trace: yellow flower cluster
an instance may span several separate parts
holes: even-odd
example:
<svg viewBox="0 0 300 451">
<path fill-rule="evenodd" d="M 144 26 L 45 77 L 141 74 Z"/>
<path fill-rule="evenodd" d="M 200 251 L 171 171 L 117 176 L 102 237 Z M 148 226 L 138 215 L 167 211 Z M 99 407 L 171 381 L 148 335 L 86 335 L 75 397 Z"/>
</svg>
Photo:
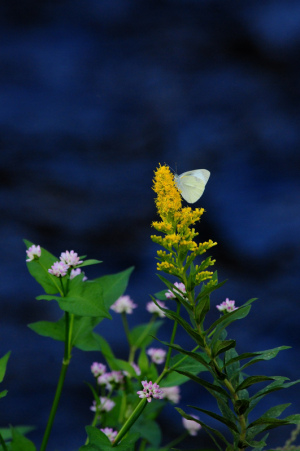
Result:
<svg viewBox="0 0 300 451">
<path fill-rule="evenodd" d="M 156 221 L 151 224 L 155 229 L 163 234 L 163 236 L 152 235 L 151 239 L 166 249 L 169 253 L 159 250 L 158 255 L 159 262 L 156 269 L 181 277 L 184 270 L 184 261 L 190 264 L 196 256 L 201 254 L 216 244 L 211 239 L 207 242 L 197 244 L 194 239 L 198 234 L 192 226 L 199 221 L 204 212 L 203 208 L 182 207 L 182 203 L 181 196 L 169 167 L 165 165 L 160 165 L 155 172 L 153 189 L 157 195 L 155 202 L 161 221 Z M 208 265 L 201 265 L 196 272 L 198 282 L 208 279 L 212 277 L 212 273 L 208 271 L 202 271 L 215 262 L 207 258 Z"/>
</svg>

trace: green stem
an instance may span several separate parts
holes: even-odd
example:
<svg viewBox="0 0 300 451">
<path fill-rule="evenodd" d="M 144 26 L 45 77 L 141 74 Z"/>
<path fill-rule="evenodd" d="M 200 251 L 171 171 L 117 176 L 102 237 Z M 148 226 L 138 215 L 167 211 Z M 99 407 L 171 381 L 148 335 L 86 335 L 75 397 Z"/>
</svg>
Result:
<svg viewBox="0 0 300 451">
<path fill-rule="evenodd" d="M 174 323 L 171 337 L 170 344 L 173 344 L 174 342 L 177 329 L 177 325 L 178 325 L 177 321 L 174 321 Z M 170 346 L 167 353 L 167 355 L 164 370 L 164 371 L 168 369 L 171 356 L 172 349 Z M 180 308 L 181 304 L 178 302 L 177 304 L 177 308 L 176 312 L 179 316 Z"/>
<path fill-rule="evenodd" d="M 65 335 L 65 344 L 64 357 L 56 390 L 55 395 L 49 416 L 47 424 L 41 446 L 40 451 L 45 451 L 46 449 L 52 428 L 58 405 L 62 391 L 63 386 L 66 375 L 67 370 L 70 362 L 71 356 L 71 344 L 72 328 L 74 319 L 72 314 L 70 319 L 70 313 L 65 312 L 65 322 L 66 326 Z"/>
<path fill-rule="evenodd" d="M 120 441 L 139 417 L 143 411 L 147 404 L 147 398 L 142 398 L 130 416 L 124 424 L 115 439 L 112 445 L 112 447 L 113 447 L 117 446 Z"/>
</svg>

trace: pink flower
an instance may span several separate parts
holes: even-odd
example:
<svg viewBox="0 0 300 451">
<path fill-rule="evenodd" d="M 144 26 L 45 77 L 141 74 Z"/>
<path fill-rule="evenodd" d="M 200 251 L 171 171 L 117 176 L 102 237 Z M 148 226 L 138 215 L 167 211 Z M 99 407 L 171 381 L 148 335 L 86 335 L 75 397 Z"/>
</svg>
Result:
<svg viewBox="0 0 300 451">
<path fill-rule="evenodd" d="M 91 366 L 91 371 L 95 378 L 101 375 L 106 372 L 106 365 L 97 362 L 93 362 L 93 364 Z"/>
<path fill-rule="evenodd" d="M 32 245 L 27 251 L 26 249 L 27 257 L 29 257 L 25 260 L 28 262 L 32 261 L 35 259 L 40 257 L 41 255 L 41 250 L 40 245 Z"/>
<path fill-rule="evenodd" d="M 131 365 L 134 369 L 137 376 L 139 376 L 141 374 L 141 370 L 138 365 L 134 362 L 132 362 Z"/>
<path fill-rule="evenodd" d="M 166 351 L 162 349 L 158 348 L 150 348 L 147 352 L 148 355 L 150 356 L 153 363 L 160 364 L 164 362 L 166 354 Z"/>
<path fill-rule="evenodd" d="M 235 307 L 235 301 L 233 300 L 229 300 L 229 298 L 225 298 L 227 299 L 219 305 L 216 306 L 216 308 L 220 311 L 225 313 L 226 312 L 228 313 L 233 311 L 237 309 L 239 307 Z"/>
<path fill-rule="evenodd" d="M 62 261 L 58 261 L 54 263 L 48 271 L 51 274 L 57 277 L 62 277 L 66 275 L 69 268 L 69 266 L 63 262 Z"/>
<path fill-rule="evenodd" d="M 154 385 L 152 381 L 146 382 L 148 381 L 143 381 L 142 380 L 143 390 L 136 392 L 139 396 L 139 398 L 146 398 L 148 402 L 151 402 L 152 398 L 161 399 L 163 398 L 163 393 L 158 384 L 154 383 Z"/>
<path fill-rule="evenodd" d="M 150 313 L 157 314 L 160 318 L 165 317 L 165 315 L 163 311 L 152 301 L 150 302 L 148 302 L 146 306 L 146 310 Z M 162 308 L 166 308 L 166 306 L 164 302 L 157 300 L 156 299 L 157 304 L 161 306 Z"/>
<path fill-rule="evenodd" d="M 169 299 L 175 299 L 177 294 L 185 299 L 186 299 L 183 295 L 182 293 L 186 293 L 186 288 L 184 284 L 180 282 L 175 282 L 173 285 L 179 289 L 177 290 L 173 288 L 173 291 L 169 290 L 165 293 L 166 298 Z"/>
<path fill-rule="evenodd" d="M 180 399 L 180 390 L 179 386 L 175 386 L 171 387 L 162 387 L 163 394 L 163 398 L 168 400 L 174 403 L 178 403 Z"/>
<path fill-rule="evenodd" d="M 134 308 L 138 307 L 137 306 L 128 295 L 124 295 L 126 296 L 121 296 L 111 307 L 111 309 L 118 313 L 123 313 L 132 314 Z"/>
<path fill-rule="evenodd" d="M 78 254 L 72 250 L 69 252 L 70 251 L 63 252 L 61 253 L 60 260 L 66 264 L 71 267 L 74 267 L 82 263 L 84 261 L 79 260 Z"/>
<path fill-rule="evenodd" d="M 106 390 L 112 390 L 112 388 L 116 388 L 118 385 L 122 384 L 124 380 L 124 376 L 122 372 L 120 371 L 111 371 L 113 372 L 104 373 L 99 376 L 97 380 L 98 385 L 105 385 Z"/>
<path fill-rule="evenodd" d="M 96 406 L 96 401 L 93 401 L 93 405 L 90 408 L 91 411 L 96 412 L 108 412 L 112 410 L 115 405 L 115 402 L 106 397 L 100 397 L 100 404 L 99 402 Z"/>
<path fill-rule="evenodd" d="M 114 429 L 106 427 L 103 429 L 101 428 L 100 430 L 108 437 L 111 443 L 113 443 L 113 442 L 116 437 L 118 432 L 113 430 Z"/>
<path fill-rule="evenodd" d="M 80 272 L 82 272 L 80 268 L 75 268 L 71 270 L 70 275 L 70 279 L 72 279 L 78 275 L 82 273 Z M 82 280 L 83 281 L 87 280 L 87 278 L 85 275 Z"/>
<path fill-rule="evenodd" d="M 201 428 L 201 425 L 198 423 L 192 420 L 188 420 L 184 418 L 182 418 L 183 426 L 186 428 L 190 435 L 195 436 L 196 436 L 198 432 Z M 199 420 L 199 417 L 195 415 L 190 415 L 194 418 Z"/>
</svg>

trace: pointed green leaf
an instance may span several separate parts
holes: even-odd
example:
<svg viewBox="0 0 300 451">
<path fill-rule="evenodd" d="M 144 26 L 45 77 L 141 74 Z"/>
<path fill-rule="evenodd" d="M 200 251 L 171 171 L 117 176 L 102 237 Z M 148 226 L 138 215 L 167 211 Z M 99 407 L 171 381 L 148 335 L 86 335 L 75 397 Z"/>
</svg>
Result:
<svg viewBox="0 0 300 451">
<path fill-rule="evenodd" d="M 234 340 L 227 340 L 219 341 L 219 340 L 214 343 L 212 353 L 213 357 L 215 357 L 224 352 L 236 346 L 236 341 Z"/>
<path fill-rule="evenodd" d="M 79 286 L 71 286 L 67 296 L 59 299 L 58 302 L 61 309 L 70 313 L 80 316 L 103 317 L 112 319 L 104 302 L 102 285 L 98 278 L 92 281 L 81 282 Z"/>
<path fill-rule="evenodd" d="M 238 386 L 236 389 L 236 393 L 237 392 L 240 390 L 246 389 L 254 384 L 270 380 L 275 380 L 276 378 L 277 377 L 261 376 L 250 376 L 247 378 L 240 384 Z"/>
<path fill-rule="evenodd" d="M 247 367 L 259 361 L 268 360 L 270 360 L 276 357 L 279 351 L 288 349 L 292 348 L 289 346 L 283 346 L 275 348 L 268 350 L 262 351 L 256 356 L 248 362 L 241 367 L 241 370 L 243 370 Z"/>
<path fill-rule="evenodd" d="M 95 281 L 99 281 L 102 288 L 104 303 L 108 310 L 114 302 L 121 296 L 123 295 L 127 287 L 130 276 L 134 269 L 134 267 L 130 267 L 130 268 L 115 274 L 103 276 Z"/>
<path fill-rule="evenodd" d="M 8 392 L 8 390 L 4 390 L 0 392 L 0 399 L 6 396 Z"/>
<path fill-rule="evenodd" d="M 41 247 L 41 257 L 37 260 L 26 262 L 28 270 L 35 279 L 43 288 L 47 294 L 55 294 L 59 292 L 60 282 L 58 278 L 51 275 L 48 271 L 54 263 L 59 259 L 50 253 L 45 249 Z M 28 249 L 33 243 L 27 240 L 23 240 L 27 248 Z"/>
<path fill-rule="evenodd" d="M 10 444 L 11 450 L 12 451 L 36 451 L 36 448 L 34 444 L 28 439 L 21 434 L 17 429 L 13 428 L 12 429 L 12 440 Z"/>
<path fill-rule="evenodd" d="M 43 300 L 50 301 L 54 300 L 59 301 L 61 300 L 61 297 L 60 296 L 48 295 L 41 295 L 36 297 L 37 300 Z"/>
<path fill-rule="evenodd" d="M 101 263 L 103 262 L 95 259 L 87 259 L 89 260 L 84 260 L 82 264 L 76 266 L 79 267 L 89 266 L 92 265 Z"/>
<path fill-rule="evenodd" d="M 194 406 L 187 406 L 190 407 L 204 413 L 213 418 L 224 424 L 231 430 L 237 433 L 239 432 L 237 427 L 236 424 L 226 418 L 223 417 L 215 413 L 208 410 L 204 409 Z"/>
<path fill-rule="evenodd" d="M 157 332 L 164 322 L 165 321 L 159 320 L 154 322 L 145 324 L 141 324 L 133 328 L 130 332 L 130 341 L 132 345 L 136 348 L 141 348 L 149 346 L 153 341 L 153 335 L 157 335 Z"/>
<path fill-rule="evenodd" d="M 8 351 L 0 360 L 0 382 L 2 382 L 3 381 L 6 370 L 8 360 L 10 356 L 11 352 L 12 351 Z"/>
<path fill-rule="evenodd" d="M 226 446 L 229 446 L 229 444 L 225 437 L 218 431 L 207 425 L 202 421 L 195 418 L 187 414 L 181 409 L 176 407 L 175 409 L 185 418 L 196 422 L 202 426 L 209 434 L 211 437 L 214 435 L 220 439 Z M 215 443 L 218 447 L 220 451 L 223 451 L 223 448 L 220 447 L 217 442 L 213 439 Z M 211 432 L 213 435 L 210 434 Z"/>
<path fill-rule="evenodd" d="M 221 387 L 217 385 L 215 385 L 203 379 L 202 379 L 187 371 L 175 370 L 177 372 L 186 376 L 190 379 L 206 388 L 208 391 L 217 393 L 217 394 L 221 395 L 226 398 L 230 398 L 229 394 Z"/>
</svg>

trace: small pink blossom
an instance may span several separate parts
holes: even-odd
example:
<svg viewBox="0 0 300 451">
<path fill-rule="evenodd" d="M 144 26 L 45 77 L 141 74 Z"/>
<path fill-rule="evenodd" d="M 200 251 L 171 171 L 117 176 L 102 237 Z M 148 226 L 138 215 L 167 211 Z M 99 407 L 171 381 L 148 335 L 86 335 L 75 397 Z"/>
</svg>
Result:
<svg viewBox="0 0 300 451">
<path fill-rule="evenodd" d="M 165 317 L 165 315 L 163 311 L 152 301 L 150 302 L 148 302 L 146 306 L 146 310 L 150 313 L 157 314 L 160 318 Z M 157 300 L 156 299 L 157 304 L 163 308 L 166 308 L 166 306 L 164 302 Z"/>
<path fill-rule="evenodd" d="M 70 279 L 72 279 L 82 273 L 81 269 L 79 268 L 73 268 L 70 273 Z M 82 280 L 82 281 L 86 281 L 87 279 L 87 278 L 85 275 Z"/>
<path fill-rule="evenodd" d="M 158 384 L 154 383 L 151 381 L 143 381 L 142 380 L 143 390 L 136 392 L 139 396 L 139 398 L 146 398 L 148 402 L 151 402 L 152 398 L 161 399 L 163 398 L 163 393 Z"/>
<path fill-rule="evenodd" d="M 106 373 L 105 373 L 99 376 L 96 382 L 100 385 L 105 385 L 106 390 L 111 390 L 117 386 L 123 383 L 124 379 L 124 374 L 120 371 L 114 371 Z"/>
<path fill-rule="evenodd" d="M 150 356 L 153 363 L 160 364 L 164 362 L 165 361 L 166 351 L 160 348 L 150 348 L 147 352 L 148 355 Z"/>
<path fill-rule="evenodd" d="M 198 432 L 201 428 L 201 425 L 195 421 L 191 420 L 187 420 L 186 418 L 182 418 L 183 426 L 186 428 L 190 435 L 195 436 L 196 436 Z M 195 415 L 190 415 L 194 418 L 199 420 L 199 417 Z"/>
<path fill-rule="evenodd" d="M 93 404 L 90 408 L 91 411 L 96 412 L 108 412 L 112 410 L 115 405 L 115 402 L 106 397 L 100 397 L 100 403 L 96 404 L 96 402 L 94 399 Z"/>
<path fill-rule="evenodd" d="M 184 284 L 180 282 L 175 282 L 173 285 L 179 289 L 177 290 L 173 288 L 173 291 L 169 290 L 165 293 L 166 298 L 169 299 L 175 299 L 177 294 L 185 299 L 186 299 L 183 295 L 182 293 L 186 293 L 186 288 Z"/>
<path fill-rule="evenodd" d="M 111 307 L 111 309 L 118 313 L 123 313 L 132 314 L 134 308 L 138 307 L 137 306 L 130 297 L 131 296 L 126 295 L 125 296 L 121 296 Z"/>
<path fill-rule="evenodd" d="M 74 267 L 84 262 L 80 260 L 79 261 L 79 257 L 77 253 L 75 253 L 72 249 L 69 253 L 68 249 L 66 252 L 62 252 L 60 258 L 60 260 L 66 264 L 71 267 Z"/>
<path fill-rule="evenodd" d="M 132 362 L 131 365 L 134 369 L 136 373 L 137 376 L 141 375 L 141 370 L 138 365 L 134 362 Z"/>
<path fill-rule="evenodd" d="M 28 258 L 25 260 L 28 262 L 32 261 L 36 258 L 39 258 L 41 255 L 41 250 L 40 245 L 32 245 L 26 252 Z"/>
<path fill-rule="evenodd" d="M 178 403 L 180 399 L 180 387 L 178 386 L 175 386 L 171 387 L 162 387 L 163 394 L 163 398 L 168 400 L 174 403 Z"/>
<path fill-rule="evenodd" d="M 101 375 L 106 372 L 106 365 L 97 362 L 93 362 L 93 364 L 91 366 L 91 371 L 95 378 Z"/>
<path fill-rule="evenodd" d="M 62 261 L 58 261 L 54 263 L 48 271 L 51 274 L 57 277 L 63 277 L 66 275 L 69 268 L 69 266 L 63 262 Z"/>
<path fill-rule="evenodd" d="M 103 428 L 100 429 L 109 439 L 112 444 L 113 442 L 116 437 L 118 433 L 118 432 L 113 430 L 112 428 L 104 427 L 106 428 L 101 429 Z"/>
<path fill-rule="evenodd" d="M 237 309 L 239 307 L 235 307 L 235 301 L 233 300 L 229 300 L 229 298 L 225 298 L 227 299 L 219 305 L 216 306 L 217 309 L 222 312 L 226 312 L 228 313 L 233 311 Z"/>
</svg>

